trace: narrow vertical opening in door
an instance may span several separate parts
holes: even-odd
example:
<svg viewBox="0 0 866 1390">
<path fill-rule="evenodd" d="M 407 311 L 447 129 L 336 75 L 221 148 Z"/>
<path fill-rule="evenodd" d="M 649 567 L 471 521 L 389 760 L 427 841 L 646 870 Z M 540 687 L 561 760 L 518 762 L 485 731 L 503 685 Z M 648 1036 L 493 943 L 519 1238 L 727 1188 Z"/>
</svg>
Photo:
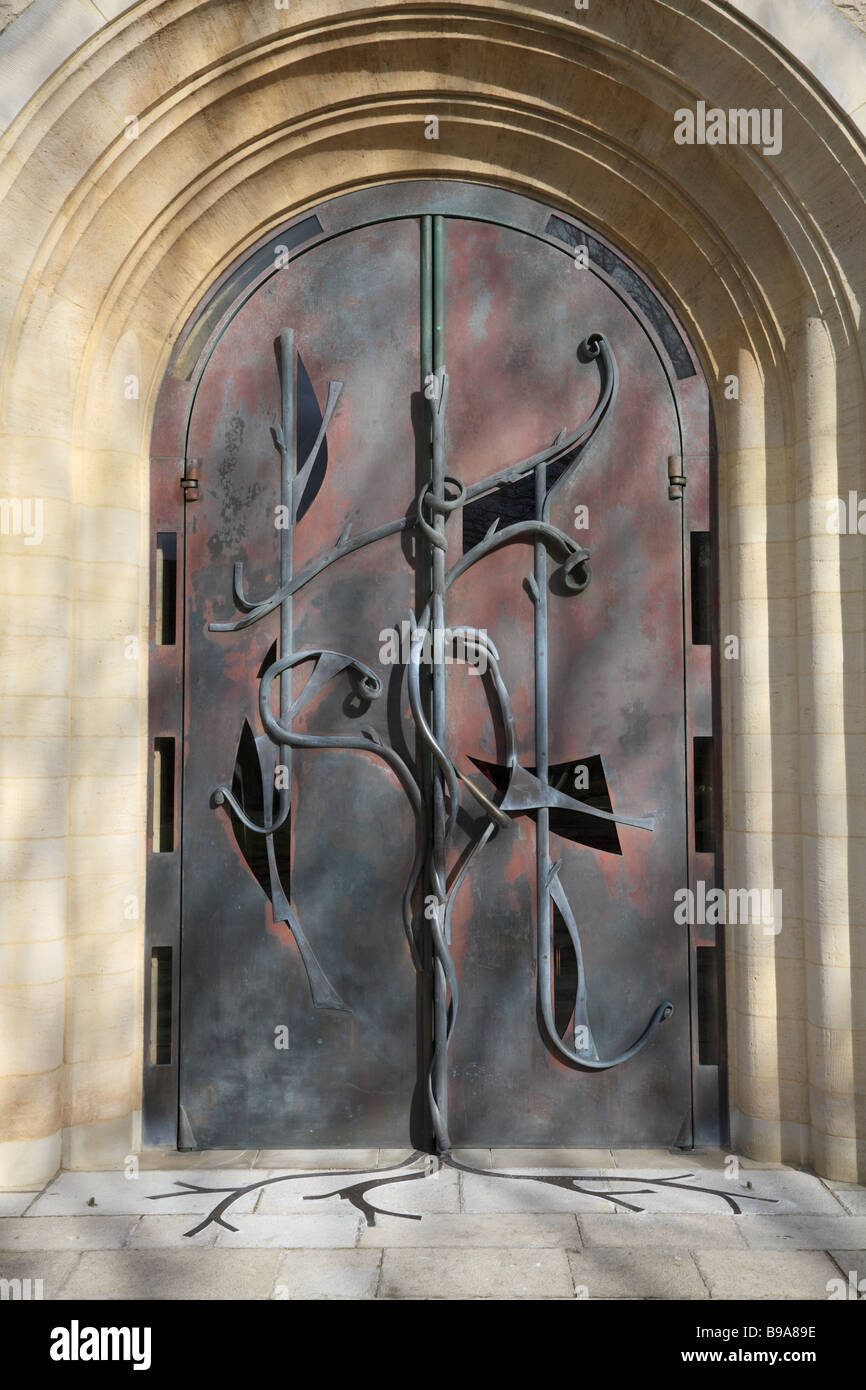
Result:
<svg viewBox="0 0 866 1390">
<path fill-rule="evenodd" d="M 154 641 L 157 646 L 173 646 L 176 641 L 177 538 L 176 532 L 158 532 L 156 541 L 154 609 Z"/>
<path fill-rule="evenodd" d="M 172 1016 L 172 951 L 170 947 L 154 947 L 151 952 L 150 993 L 149 1062 L 153 1065 L 170 1065 L 172 1060 L 171 1051 Z"/>
<path fill-rule="evenodd" d="M 174 808 L 175 802 L 175 740 L 170 737 L 157 737 L 154 742 L 153 775 L 153 853 L 171 853 L 175 846 Z"/>
<path fill-rule="evenodd" d="M 704 531 L 696 531 L 691 533 L 691 597 L 692 641 L 694 645 L 710 645 L 712 641 L 712 557 L 710 532 Z"/>
<path fill-rule="evenodd" d="M 699 1043 L 699 1064 L 717 1066 L 720 1060 L 719 995 L 716 947 L 698 947 L 696 952 L 697 960 L 698 1027 Z"/>
<path fill-rule="evenodd" d="M 694 738 L 694 802 L 695 852 L 711 854 L 715 852 L 714 775 L 714 738 L 702 736 Z"/>
</svg>

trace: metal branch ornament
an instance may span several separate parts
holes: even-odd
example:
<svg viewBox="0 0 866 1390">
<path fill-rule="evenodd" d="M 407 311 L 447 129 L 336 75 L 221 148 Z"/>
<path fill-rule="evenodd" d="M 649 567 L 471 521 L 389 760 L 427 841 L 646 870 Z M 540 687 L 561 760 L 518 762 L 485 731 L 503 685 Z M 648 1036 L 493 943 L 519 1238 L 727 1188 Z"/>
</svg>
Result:
<svg viewBox="0 0 866 1390">
<path fill-rule="evenodd" d="M 429 932 L 433 981 L 433 1053 L 427 1088 L 430 1115 L 439 1152 L 449 1152 L 447 1048 L 458 1018 L 458 978 L 450 950 L 452 907 L 474 859 L 498 829 L 518 815 L 530 815 L 536 822 L 536 912 L 538 1013 L 547 1042 L 559 1058 L 580 1069 L 603 1070 L 621 1064 L 641 1050 L 673 1010 L 671 1001 L 662 1000 L 633 1044 L 615 1057 L 601 1058 L 592 1033 L 580 932 L 550 850 L 551 816 L 589 817 L 616 824 L 652 832 L 653 819 L 624 816 L 569 795 L 553 784 L 549 753 L 548 700 L 548 588 L 552 555 L 564 590 L 578 596 L 591 582 L 590 553 L 550 521 L 551 503 L 579 463 L 581 449 L 596 433 L 617 398 L 618 371 L 614 353 L 601 333 L 590 334 L 578 347 L 579 361 L 599 367 L 599 396 L 590 417 L 569 435 L 563 428 L 552 445 L 469 486 L 446 470 L 446 421 L 450 382 L 443 365 L 432 375 L 435 388 L 426 391 L 431 444 L 431 477 L 417 495 L 414 512 L 352 538 L 347 524 L 334 547 L 294 573 L 293 534 L 343 383 L 331 381 L 318 435 L 301 468 L 295 469 L 296 406 L 294 336 L 287 328 L 280 335 L 281 422 L 272 431 L 280 456 L 280 496 L 288 522 L 280 535 L 280 585 L 268 598 L 256 602 L 245 594 L 242 563 L 234 565 L 232 595 L 241 616 L 229 622 L 211 622 L 210 631 L 229 634 L 249 627 L 279 608 L 279 644 L 260 676 L 259 714 L 265 737 L 255 738 L 263 815 L 259 823 L 225 783 L 214 789 L 213 804 L 231 812 L 236 836 L 264 837 L 267 859 L 267 888 L 276 921 L 286 922 L 298 946 L 316 1007 L 347 1009 L 321 968 L 282 881 L 287 871 L 279 862 L 274 835 L 289 823 L 291 811 L 291 758 L 294 750 L 339 749 L 372 753 L 387 765 L 405 792 L 417 821 L 417 846 L 402 899 L 403 924 L 416 970 L 423 970 L 422 933 Z M 366 701 L 380 698 L 383 683 L 374 670 L 356 656 L 327 649 L 293 651 L 292 596 L 344 556 L 404 530 L 414 530 L 431 573 L 430 596 L 420 613 L 409 615 L 411 636 L 407 675 L 409 705 L 417 735 L 414 767 L 369 727 L 356 734 L 298 734 L 292 727 L 297 714 L 331 681 L 348 676 Z M 505 794 L 498 803 L 455 763 L 446 744 L 445 658 L 434 658 L 429 692 L 422 688 L 420 669 L 428 633 L 446 632 L 446 594 L 475 564 L 501 547 L 528 540 L 533 546 L 533 567 L 526 584 L 534 606 L 535 767 L 519 765 L 513 711 L 493 641 L 477 628 L 465 627 L 451 631 L 487 662 L 505 737 L 505 766 L 497 770 Z M 485 535 L 449 569 L 447 523 L 475 499 L 528 476 L 534 480 L 534 516 L 499 529 L 497 517 Z M 573 1046 L 558 1032 L 553 1011 L 552 914 L 558 910 L 572 943 L 577 964 Z M 487 820 L 449 885 L 448 854 L 460 804 L 461 781 Z M 315 663 L 300 694 L 293 701 L 289 673 L 306 662 Z M 423 878 L 425 902 L 435 910 L 416 914 L 416 888 Z M 275 754 L 286 771 L 274 806 Z M 278 681 L 280 709 L 274 713 L 271 691 Z M 549 487 L 548 467 L 565 463 Z M 430 772 L 421 772 L 427 752 Z"/>
<path fill-rule="evenodd" d="M 415 1221 L 424 1220 L 421 1214 L 388 1210 L 369 1201 L 368 1193 L 384 1188 L 383 1197 L 394 1184 L 422 1181 L 449 1167 L 462 1174 L 503 1181 L 530 1182 L 597 1199 L 613 1208 L 636 1213 L 652 1210 L 651 1203 L 637 1204 L 627 1198 L 656 1196 L 656 1191 L 686 1191 L 720 1199 L 736 1216 L 746 1212 L 745 1202 L 779 1205 L 779 1199 L 736 1188 L 704 1187 L 700 1182 L 688 1181 L 696 1176 L 692 1173 L 640 1176 L 613 1171 L 604 1174 L 511 1172 L 475 1167 L 449 1154 L 430 1156 L 416 1151 L 399 1163 L 365 1174 L 351 1170 L 289 1172 L 227 1187 L 212 1187 L 181 1179 L 175 1180 L 173 1191 L 151 1195 L 148 1200 L 155 1201 L 208 1193 L 221 1198 L 200 1221 L 182 1234 L 189 1239 L 215 1226 L 236 1234 L 239 1229 L 224 1218 L 232 1205 L 246 1195 L 282 1183 L 344 1178 L 350 1180 L 325 1192 L 304 1195 L 303 1201 L 321 1201 L 336 1197 L 349 1202 L 370 1226 L 376 1226 L 378 1216 Z M 615 1184 L 629 1184 L 617 1189 Z"/>
</svg>

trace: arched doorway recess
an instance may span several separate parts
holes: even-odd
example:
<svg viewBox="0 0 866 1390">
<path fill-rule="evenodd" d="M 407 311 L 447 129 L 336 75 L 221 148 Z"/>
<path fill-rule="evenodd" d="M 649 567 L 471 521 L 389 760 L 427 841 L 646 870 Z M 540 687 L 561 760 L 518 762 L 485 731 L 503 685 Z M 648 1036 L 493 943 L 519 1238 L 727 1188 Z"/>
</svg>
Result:
<svg viewBox="0 0 866 1390">
<path fill-rule="evenodd" d="M 659 293 L 612 247 L 572 220 L 514 193 L 455 182 L 411 182 L 344 196 L 289 224 L 255 248 L 215 286 L 178 341 L 157 406 L 152 457 L 153 644 L 151 650 L 152 818 L 149 861 L 147 1131 L 155 1141 L 178 1132 L 184 1148 L 679 1144 L 719 1138 L 721 943 L 713 926 L 674 913 L 678 893 L 715 886 L 718 783 L 714 741 L 710 398 L 695 355 Z"/>
</svg>

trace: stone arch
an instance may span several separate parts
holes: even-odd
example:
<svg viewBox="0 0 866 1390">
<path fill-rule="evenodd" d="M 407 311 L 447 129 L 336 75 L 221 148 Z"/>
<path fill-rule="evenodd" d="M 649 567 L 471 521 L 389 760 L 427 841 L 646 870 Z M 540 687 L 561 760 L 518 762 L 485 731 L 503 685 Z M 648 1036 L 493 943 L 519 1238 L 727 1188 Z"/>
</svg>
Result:
<svg viewBox="0 0 866 1390">
<path fill-rule="evenodd" d="M 290 217 L 344 191 L 411 176 L 465 179 L 523 192 L 594 225 L 643 267 L 674 306 L 695 343 L 714 393 L 719 432 L 723 628 L 741 637 L 741 663 L 723 670 L 728 882 L 783 888 L 786 921 L 779 937 L 733 937 L 728 951 L 733 1141 L 755 1157 L 810 1162 L 828 1176 L 851 1179 L 863 1161 L 866 1083 L 856 1049 L 864 1027 L 864 867 L 856 833 L 866 752 L 863 708 L 863 560 L 854 540 L 826 534 L 824 502 L 858 486 L 865 393 L 859 326 L 864 288 L 862 100 L 846 50 L 866 45 L 828 3 L 789 5 L 779 37 L 763 28 L 760 1 L 662 0 L 565 14 L 549 1 L 403 4 L 301 0 L 289 10 L 187 0 L 144 0 L 64 22 L 57 70 L 36 69 L 32 97 L 23 78 L 9 95 L 0 174 L 0 228 L 9 254 L 0 289 L 5 348 L 0 416 L 9 492 L 49 498 L 46 545 L 3 557 L 3 575 L 19 621 L 5 635 L 13 741 L 10 795 L 19 805 L 16 837 L 6 841 L 8 940 L 26 967 L 16 1009 L 43 1008 L 58 1022 L 57 942 L 68 940 L 64 1059 L 35 1050 L 27 1101 L 1 1154 L 7 1182 L 49 1176 L 61 1155 L 69 1166 L 115 1161 L 130 1149 L 140 1090 L 141 918 L 125 916 L 127 898 L 141 898 L 146 774 L 146 671 L 124 659 L 123 634 L 146 636 L 146 483 L 149 422 L 170 348 L 199 298 L 243 249 Z M 784 147 L 774 159 L 749 149 L 675 146 L 674 111 L 700 98 L 720 107 L 764 106 L 783 110 Z M 32 649 L 41 624 L 38 595 L 56 602 L 51 657 L 62 677 L 48 688 Z M 134 425 L 116 368 L 133 334 L 139 346 L 141 393 Z M 8 30 L 12 51 L 19 23 L 36 43 L 51 7 L 38 0 Z M 817 31 L 841 53 L 836 86 L 812 48 Z M 45 881 L 51 914 L 40 938 L 26 936 Z M 739 401 L 727 402 L 719 384 L 732 372 L 740 378 Z M 424 139 L 425 115 L 440 116 L 440 140 Z M 52 777 L 32 777 L 37 751 Z M 129 114 L 140 122 L 137 139 L 124 133 Z M 3 1082 L 13 1102 L 22 1082 Z"/>
</svg>

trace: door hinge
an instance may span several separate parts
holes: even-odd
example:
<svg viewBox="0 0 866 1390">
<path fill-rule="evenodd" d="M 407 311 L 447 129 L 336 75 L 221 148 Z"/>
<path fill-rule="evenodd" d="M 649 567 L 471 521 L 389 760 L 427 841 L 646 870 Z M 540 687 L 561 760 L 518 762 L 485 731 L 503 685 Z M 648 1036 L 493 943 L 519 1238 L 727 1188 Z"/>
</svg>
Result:
<svg viewBox="0 0 866 1390">
<path fill-rule="evenodd" d="M 185 461 L 185 470 L 179 481 L 183 492 L 185 502 L 197 501 L 199 497 L 199 469 L 201 462 L 201 458 Z"/>
<path fill-rule="evenodd" d="M 683 472 L 683 461 L 681 455 L 670 455 L 668 459 L 668 472 L 669 490 L 668 494 L 670 500 L 681 500 L 687 480 Z"/>
</svg>

